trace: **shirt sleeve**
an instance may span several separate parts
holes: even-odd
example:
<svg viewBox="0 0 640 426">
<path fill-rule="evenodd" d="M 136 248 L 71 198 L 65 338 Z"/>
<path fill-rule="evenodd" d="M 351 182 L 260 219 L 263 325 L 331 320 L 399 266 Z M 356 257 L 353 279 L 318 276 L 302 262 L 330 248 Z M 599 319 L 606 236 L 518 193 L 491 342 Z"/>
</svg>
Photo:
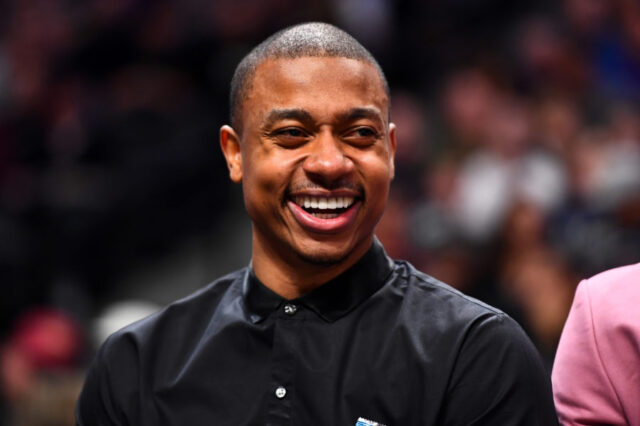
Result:
<svg viewBox="0 0 640 426">
<path fill-rule="evenodd" d="M 438 424 L 455 426 L 468 425 L 519 425 L 544 426 L 557 425 L 557 418 L 553 404 L 550 381 L 537 351 L 527 336 L 517 323 L 505 314 L 500 313 L 484 316 L 474 322 L 468 329 L 452 374 L 442 421 Z"/>
<path fill-rule="evenodd" d="M 579 285 L 559 343 L 552 374 L 553 392 L 559 418 L 562 425 L 627 425 L 622 408 L 604 364 L 594 329 L 594 319 L 592 313 L 592 304 L 587 280 Z"/>
</svg>

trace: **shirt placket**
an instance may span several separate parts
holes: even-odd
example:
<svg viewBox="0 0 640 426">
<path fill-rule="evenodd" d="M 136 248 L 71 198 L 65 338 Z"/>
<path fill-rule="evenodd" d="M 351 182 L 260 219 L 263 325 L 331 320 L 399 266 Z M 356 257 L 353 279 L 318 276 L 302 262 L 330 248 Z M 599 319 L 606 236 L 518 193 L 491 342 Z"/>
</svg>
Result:
<svg viewBox="0 0 640 426">
<path fill-rule="evenodd" d="M 299 331 L 302 317 L 299 306 L 291 303 L 286 303 L 281 306 L 276 314 L 274 341 L 271 368 L 271 393 L 269 409 L 268 425 L 275 426 L 292 425 L 293 403 L 296 395 L 296 390 L 294 386 L 296 337 Z"/>
</svg>

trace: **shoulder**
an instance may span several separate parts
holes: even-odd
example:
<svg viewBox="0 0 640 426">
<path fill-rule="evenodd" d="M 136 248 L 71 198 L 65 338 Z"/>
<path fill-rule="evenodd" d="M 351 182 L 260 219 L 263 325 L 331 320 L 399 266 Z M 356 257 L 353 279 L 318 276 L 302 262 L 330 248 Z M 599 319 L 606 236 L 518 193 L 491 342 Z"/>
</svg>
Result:
<svg viewBox="0 0 640 426">
<path fill-rule="evenodd" d="M 230 311 L 235 314 L 242 311 L 241 302 L 242 284 L 246 275 L 246 268 L 221 278 L 193 294 L 169 305 L 159 312 L 132 324 L 112 334 L 101 346 L 88 371 L 84 386 L 77 403 L 76 416 L 79 425 L 94 424 L 95 419 L 106 422 L 101 424 L 122 424 L 123 419 L 139 419 L 139 409 L 150 396 L 157 384 L 176 376 L 194 348 L 207 332 L 211 331 L 212 324 L 224 322 Z M 238 309 L 227 309 L 231 305 L 238 304 Z M 134 420 L 132 424 L 141 424 Z"/>
<path fill-rule="evenodd" d="M 409 263 L 404 261 L 396 261 L 394 271 L 398 276 L 395 285 L 401 287 L 407 302 L 421 310 L 427 309 L 452 320 L 461 321 L 469 321 L 480 317 L 485 318 L 507 318 L 506 314 L 494 307 L 467 295 L 427 274 L 418 270 Z"/>
<path fill-rule="evenodd" d="M 417 335 L 421 335 L 430 340 L 435 337 L 440 344 L 445 344 L 455 350 L 468 350 L 475 347 L 487 344 L 492 352 L 504 348 L 511 347 L 516 350 L 523 350 L 537 356 L 535 349 L 519 324 L 501 310 L 469 296 L 438 280 L 416 269 L 409 262 L 397 261 L 393 272 L 399 276 L 393 282 L 397 292 L 402 293 L 402 308 L 403 322 L 413 329 Z"/>
<path fill-rule="evenodd" d="M 622 306 L 635 307 L 640 297 L 640 263 L 637 263 L 605 271 L 581 282 L 576 293 L 576 297 L 588 298 L 592 303 L 598 306 L 609 307 L 613 308 Z"/>
<path fill-rule="evenodd" d="M 422 336 L 422 351 L 437 361 L 433 365 L 447 376 L 444 394 L 447 402 L 441 415 L 441 423 L 452 424 L 556 424 L 549 381 L 537 351 L 520 326 L 502 311 L 467 295 L 436 279 L 417 270 L 405 262 L 396 262 L 395 272 L 400 276 L 396 281 L 397 292 L 403 294 L 403 312 L 409 319 L 413 331 L 412 336 Z"/>
<path fill-rule="evenodd" d="M 216 313 L 228 306 L 235 305 L 242 311 L 242 285 L 247 272 L 246 267 L 216 280 L 205 287 L 186 297 L 170 304 L 157 313 L 129 325 L 111 335 L 103 345 L 99 355 L 107 360 L 112 356 L 118 356 L 127 351 L 135 351 L 136 356 L 143 356 L 147 352 L 155 352 L 159 350 L 175 351 L 190 344 L 192 340 L 197 339 L 205 332 L 206 328 Z"/>
<path fill-rule="evenodd" d="M 575 315 L 589 322 L 588 326 L 592 327 L 593 338 L 602 352 L 611 349 L 611 356 L 622 356 L 625 352 L 621 346 L 631 341 L 635 347 L 640 341 L 640 311 L 636 308 L 640 302 L 640 263 L 609 270 L 581 282 L 576 292 L 570 316 Z M 575 328 L 580 330 L 579 326 L 574 324 L 573 329 L 570 321 L 566 327 L 568 333 Z"/>
<path fill-rule="evenodd" d="M 600 333 L 607 334 L 607 340 L 614 338 L 620 333 L 608 334 L 622 328 L 634 329 L 639 333 L 640 315 L 636 307 L 640 301 L 640 263 L 608 270 L 583 281 L 577 287 L 568 321 L 565 327 L 565 333 L 579 332 L 581 330 L 592 331 L 596 336 Z M 588 321 L 588 324 L 575 324 L 577 321 Z"/>
</svg>

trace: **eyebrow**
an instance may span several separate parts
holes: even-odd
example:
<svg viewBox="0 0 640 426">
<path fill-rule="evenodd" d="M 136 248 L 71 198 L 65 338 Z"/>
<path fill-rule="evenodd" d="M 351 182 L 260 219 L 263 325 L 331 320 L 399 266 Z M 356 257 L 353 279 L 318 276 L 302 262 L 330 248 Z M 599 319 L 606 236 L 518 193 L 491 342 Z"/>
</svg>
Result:
<svg viewBox="0 0 640 426">
<path fill-rule="evenodd" d="M 353 108 L 343 113 L 338 114 L 338 118 L 342 121 L 352 121 L 363 118 L 372 120 L 380 122 L 380 125 L 384 123 L 381 113 L 377 108 L 369 107 L 356 107 L 358 108 Z"/>
<path fill-rule="evenodd" d="M 294 119 L 303 122 L 309 122 L 313 121 L 311 114 L 307 111 L 303 109 L 299 108 L 291 108 L 287 109 L 274 109 L 269 112 L 263 122 L 262 128 L 265 128 L 270 126 L 276 122 L 280 120 L 290 119 Z"/>
<path fill-rule="evenodd" d="M 263 122 L 262 127 L 263 129 L 268 128 L 278 121 L 282 120 L 291 119 L 297 120 L 303 123 L 312 123 L 313 119 L 312 115 L 304 109 L 300 108 L 284 108 L 282 109 L 274 109 L 269 112 Z M 384 120 L 382 119 L 380 110 L 373 107 L 356 107 L 341 113 L 337 114 L 336 118 L 340 121 L 347 122 L 363 118 L 375 121 L 382 125 L 384 124 Z"/>
</svg>

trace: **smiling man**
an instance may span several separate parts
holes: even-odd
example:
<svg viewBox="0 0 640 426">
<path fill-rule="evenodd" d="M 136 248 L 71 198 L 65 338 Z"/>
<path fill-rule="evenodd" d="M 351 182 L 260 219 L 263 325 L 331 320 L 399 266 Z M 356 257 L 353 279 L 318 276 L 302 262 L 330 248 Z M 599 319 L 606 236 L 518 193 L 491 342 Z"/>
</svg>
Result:
<svg viewBox="0 0 640 426">
<path fill-rule="evenodd" d="M 219 279 L 199 292 L 109 337 L 91 367 L 77 407 L 78 425 L 436 425 L 552 425 L 556 422 L 548 379 L 533 346 L 516 323 L 500 311 L 464 295 L 413 268 L 409 263 L 389 260 L 373 232 L 383 212 L 394 171 L 395 127 L 389 120 L 389 89 L 377 61 L 350 35 L 328 24 L 312 23 L 291 27 L 272 36 L 247 55 L 236 69 L 231 88 L 231 126 L 222 126 L 219 140 L 233 181 L 242 184 L 245 204 L 253 225 L 252 265 Z"/>
</svg>

